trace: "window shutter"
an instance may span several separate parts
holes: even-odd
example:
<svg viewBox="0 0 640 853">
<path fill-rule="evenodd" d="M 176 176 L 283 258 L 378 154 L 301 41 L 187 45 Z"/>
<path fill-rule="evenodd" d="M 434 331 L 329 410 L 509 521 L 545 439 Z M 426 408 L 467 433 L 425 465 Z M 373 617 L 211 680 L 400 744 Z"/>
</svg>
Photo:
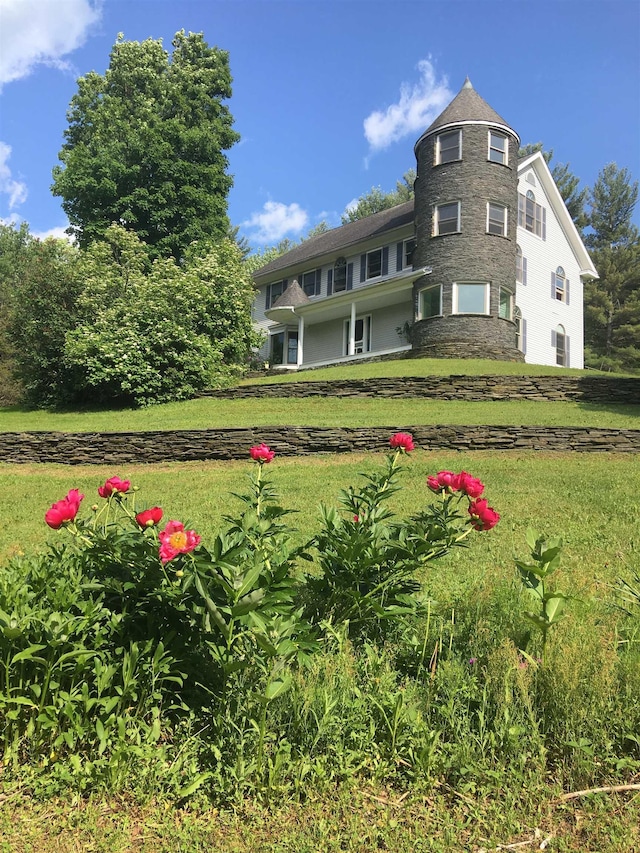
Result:
<svg viewBox="0 0 640 853">
<path fill-rule="evenodd" d="M 523 256 L 522 263 L 522 280 L 523 278 L 522 284 L 525 285 L 527 284 L 527 259 Z"/>
<path fill-rule="evenodd" d="M 565 301 L 568 306 L 570 301 L 569 284 L 570 284 L 568 279 L 566 279 L 565 282 Z"/>
<path fill-rule="evenodd" d="M 327 276 L 327 295 L 331 295 L 333 291 L 333 269 L 329 269 Z"/>
<path fill-rule="evenodd" d="M 554 350 L 557 348 L 557 336 L 556 331 L 554 328 L 551 332 L 551 345 Z"/>
<path fill-rule="evenodd" d="M 542 239 L 546 241 L 546 208 L 542 207 Z"/>
<path fill-rule="evenodd" d="M 389 261 L 389 247 L 385 246 L 382 251 L 382 276 L 388 275 Z"/>
<path fill-rule="evenodd" d="M 564 366 L 570 367 L 570 341 L 569 336 L 565 336 L 565 353 Z"/>
<path fill-rule="evenodd" d="M 551 297 L 554 301 L 556 298 L 556 276 L 554 272 L 552 270 L 551 277 Z"/>
<path fill-rule="evenodd" d="M 265 310 L 269 309 L 270 308 L 271 300 L 271 285 L 267 285 L 266 289 L 265 302 Z"/>
<path fill-rule="evenodd" d="M 315 295 L 320 295 L 321 291 L 321 270 L 320 268 L 315 271 Z"/>
<path fill-rule="evenodd" d="M 347 266 L 347 290 L 351 290 L 353 287 L 353 263 L 349 263 Z"/>
<path fill-rule="evenodd" d="M 527 339 L 526 335 L 527 331 L 527 324 L 526 319 L 522 318 L 521 321 L 521 342 L 522 352 L 526 355 L 526 349 Z"/>
<path fill-rule="evenodd" d="M 403 269 L 404 261 L 403 246 L 403 242 L 398 242 L 396 249 L 396 271 L 399 271 Z"/>
<path fill-rule="evenodd" d="M 361 255 L 360 272 L 360 282 L 364 282 L 366 278 L 366 254 Z"/>
</svg>

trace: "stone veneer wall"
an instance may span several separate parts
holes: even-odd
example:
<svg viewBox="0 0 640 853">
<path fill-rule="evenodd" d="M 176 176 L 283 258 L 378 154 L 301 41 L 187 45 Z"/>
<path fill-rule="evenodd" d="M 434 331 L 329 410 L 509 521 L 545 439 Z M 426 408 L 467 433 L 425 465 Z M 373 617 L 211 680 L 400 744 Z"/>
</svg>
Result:
<svg viewBox="0 0 640 853">
<path fill-rule="evenodd" d="M 555 428 L 515 426 L 429 426 L 397 424 L 389 427 L 361 428 L 276 427 L 123 433 L 0 433 L 0 460 L 6 463 L 45 463 L 118 465 L 140 463 L 248 459 L 248 450 L 252 445 L 264 442 L 281 456 L 372 451 L 388 451 L 390 434 L 400 430 L 412 433 L 418 449 L 472 451 L 473 450 L 583 452 L 640 452 L 640 430 L 623 430 L 588 428 Z"/>
<path fill-rule="evenodd" d="M 468 400 L 472 401 L 493 400 L 546 400 L 553 401 L 610 402 L 640 405 L 640 378 L 564 376 L 472 376 L 462 376 L 382 378 L 355 380 L 308 381 L 247 385 L 225 390 L 208 392 L 207 396 L 231 399 L 245 398 L 326 396 L 349 397 L 407 397 Z"/>
<path fill-rule="evenodd" d="M 419 448 L 434 450 L 517 450 L 599 452 L 640 452 L 640 430 L 522 426 L 396 425 L 386 427 L 366 428 L 330 428 L 282 426 L 251 428 L 110 433 L 68 433 L 44 432 L 0 433 L 0 461 L 7 463 L 119 464 L 185 461 L 248 459 L 249 446 L 264 442 L 282 456 L 388 450 L 389 435 L 399 430 L 411 432 Z M 551 377 L 458 376 L 454 377 L 423 377 L 323 382 L 301 382 L 246 386 L 210 394 L 223 398 L 328 395 L 337 396 L 426 397 L 443 399 L 490 400 L 518 399 L 563 400 L 640 404 L 640 379 L 597 377 Z"/>
</svg>

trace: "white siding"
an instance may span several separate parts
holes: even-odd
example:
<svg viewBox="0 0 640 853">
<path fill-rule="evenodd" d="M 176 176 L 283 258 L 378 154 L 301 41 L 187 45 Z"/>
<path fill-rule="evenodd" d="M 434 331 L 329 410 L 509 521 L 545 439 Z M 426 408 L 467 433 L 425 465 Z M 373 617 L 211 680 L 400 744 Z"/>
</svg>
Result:
<svg viewBox="0 0 640 853">
<path fill-rule="evenodd" d="M 580 268 L 566 236 L 543 191 L 540 179 L 534 186 L 526 180 L 528 172 L 519 179 L 519 193 L 526 194 L 527 190 L 533 190 L 536 202 L 546 208 L 546 240 L 541 238 L 519 226 L 517 230 L 517 240 L 526 261 L 526 286 L 518 283 L 516 289 L 516 302 L 526 323 L 525 359 L 527 363 L 556 366 L 556 353 L 552 343 L 552 332 L 559 325 L 564 326 L 569 342 L 569 367 L 583 368 L 583 285 L 579 274 Z M 563 267 L 569 283 L 569 305 L 551 297 L 551 275 L 559 266 Z"/>
</svg>

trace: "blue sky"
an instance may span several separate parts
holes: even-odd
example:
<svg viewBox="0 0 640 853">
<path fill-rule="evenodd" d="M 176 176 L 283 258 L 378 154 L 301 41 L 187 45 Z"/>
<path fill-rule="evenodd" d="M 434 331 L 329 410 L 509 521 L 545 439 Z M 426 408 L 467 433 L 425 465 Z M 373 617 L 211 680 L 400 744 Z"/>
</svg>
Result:
<svg viewBox="0 0 640 853">
<path fill-rule="evenodd" d="M 228 154 L 235 182 L 229 198 L 229 217 L 255 247 L 301 236 L 322 219 L 336 226 L 348 204 L 375 185 L 389 191 L 415 161 L 412 145 L 460 89 L 467 74 L 480 95 L 519 133 L 523 143 L 541 141 L 554 151 L 554 162 L 568 162 L 584 186 L 592 186 L 602 168 L 612 160 L 640 178 L 640 0 L 470 0 L 258 0 L 0 0 L 0 218 L 7 222 L 28 221 L 32 233 L 61 235 L 67 223 L 59 200 L 50 194 L 51 174 L 62 144 L 68 105 L 76 89 L 76 78 L 92 69 L 103 74 L 119 31 L 129 40 L 161 39 L 168 50 L 176 30 L 203 32 L 208 43 L 229 51 L 234 84 L 229 106 L 242 139 Z"/>
</svg>

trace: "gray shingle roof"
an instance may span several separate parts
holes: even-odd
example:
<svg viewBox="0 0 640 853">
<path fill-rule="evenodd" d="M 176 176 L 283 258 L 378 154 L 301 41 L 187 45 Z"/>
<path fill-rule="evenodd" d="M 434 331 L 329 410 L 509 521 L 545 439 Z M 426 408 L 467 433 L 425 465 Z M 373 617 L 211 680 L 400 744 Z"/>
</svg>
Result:
<svg viewBox="0 0 640 853">
<path fill-rule="evenodd" d="M 422 135 L 421 138 L 444 126 L 464 121 L 467 122 L 480 121 L 503 125 L 510 128 L 510 125 L 476 92 L 468 78 L 458 94 Z"/>
<path fill-rule="evenodd" d="M 314 258 L 329 254 L 335 254 L 351 246 L 413 222 L 414 216 L 414 200 L 402 204 L 320 234 L 305 241 L 288 252 L 275 259 L 254 273 L 254 280 L 258 283 L 263 283 L 280 271 L 295 266 L 303 267 L 307 262 L 311 262 Z"/>
<path fill-rule="evenodd" d="M 271 308 L 293 307 L 297 307 L 301 305 L 308 304 L 311 300 L 304 292 L 300 286 L 296 279 L 289 283 L 286 289 L 274 303 Z"/>
</svg>

